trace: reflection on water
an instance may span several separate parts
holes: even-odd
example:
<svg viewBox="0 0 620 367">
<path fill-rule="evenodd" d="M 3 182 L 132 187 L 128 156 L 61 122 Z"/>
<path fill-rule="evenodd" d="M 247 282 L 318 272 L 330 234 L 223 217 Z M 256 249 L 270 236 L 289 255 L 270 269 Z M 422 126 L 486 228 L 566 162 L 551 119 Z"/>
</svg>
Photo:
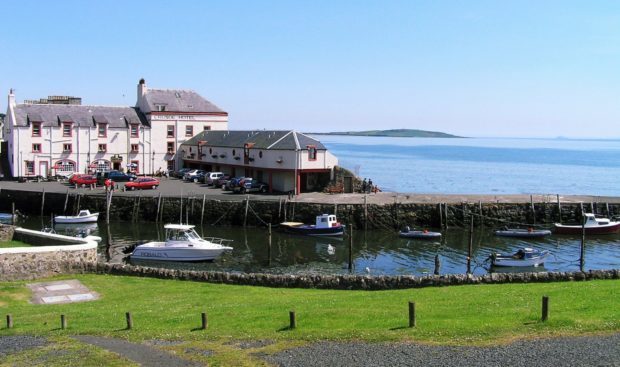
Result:
<svg viewBox="0 0 620 367">
<path fill-rule="evenodd" d="M 197 226 L 197 232 L 201 235 L 232 239 L 233 250 L 214 262 L 188 263 L 141 261 L 140 265 L 157 266 L 179 269 L 274 273 L 279 274 L 348 274 L 349 238 L 320 238 L 282 234 L 274 228 L 270 249 L 267 230 L 263 228 L 253 228 Z M 466 273 L 467 267 L 467 252 L 469 237 L 468 230 L 449 228 L 439 240 L 417 240 L 398 237 L 397 231 L 355 231 L 354 236 L 353 251 L 354 273 L 377 275 L 417 275 L 432 274 L 435 266 L 435 256 L 439 255 L 441 265 L 440 274 Z M 546 238 L 529 240 L 493 236 L 493 228 L 477 228 L 474 234 L 473 242 L 472 273 L 477 274 L 486 274 L 490 265 L 486 260 L 492 252 L 514 253 L 519 247 L 532 247 L 549 251 L 553 254 L 543 267 L 524 269 L 528 271 L 574 271 L 579 270 L 580 236 L 551 236 Z M 128 255 L 123 252 L 125 248 L 138 242 L 164 239 L 163 225 L 152 223 L 139 223 L 117 222 L 107 226 L 103 223 L 89 224 L 91 234 L 103 237 L 99 250 L 100 260 L 114 263 L 129 262 Z M 620 266 L 620 234 L 602 236 L 594 236 L 586 238 L 585 269 L 611 269 Z M 19 225 L 32 229 L 41 229 L 46 221 L 39 218 L 31 218 Z M 75 225 L 70 228 L 60 228 L 56 225 L 56 232 L 72 235 Z M 503 269 L 493 269 L 493 271 L 523 271 L 523 269 Z"/>
</svg>

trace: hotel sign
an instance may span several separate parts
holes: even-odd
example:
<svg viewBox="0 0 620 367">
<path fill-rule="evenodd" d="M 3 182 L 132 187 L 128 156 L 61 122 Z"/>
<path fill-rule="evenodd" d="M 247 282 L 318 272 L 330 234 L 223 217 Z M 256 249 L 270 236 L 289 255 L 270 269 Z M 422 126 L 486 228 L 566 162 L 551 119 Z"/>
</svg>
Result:
<svg viewBox="0 0 620 367">
<path fill-rule="evenodd" d="M 195 116 L 193 115 L 161 115 L 157 114 L 159 115 L 151 115 L 151 120 L 195 120 Z"/>
</svg>

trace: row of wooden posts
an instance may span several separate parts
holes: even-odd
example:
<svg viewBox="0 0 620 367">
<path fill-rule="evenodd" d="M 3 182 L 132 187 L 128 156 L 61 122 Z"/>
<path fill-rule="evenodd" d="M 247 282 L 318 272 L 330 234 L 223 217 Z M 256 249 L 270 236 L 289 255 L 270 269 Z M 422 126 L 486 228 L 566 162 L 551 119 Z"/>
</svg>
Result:
<svg viewBox="0 0 620 367">
<path fill-rule="evenodd" d="M 417 326 L 415 302 L 409 300 L 408 305 L 408 326 L 412 328 Z M 542 296 L 542 314 L 541 321 L 545 322 L 548 320 L 549 312 L 549 296 Z M 289 329 L 293 329 L 297 328 L 296 313 L 293 309 L 289 313 Z M 131 312 L 125 312 L 126 330 L 130 330 L 134 328 L 133 319 Z M 201 325 L 200 329 L 205 330 L 208 328 L 208 317 L 206 312 L 201 312 Z M 14 322 L 11 314 L 6 314 L 6 328 L 10 329 L 14 327 Z M 67 316 L 61 313 L 60 318 L 61 329 L 64 330 L 67 328 Z"/>
<path fill-rule="evenodd" d="M 440 228 L 448 228 L 448 203 L 440 203 L 438 207 L 440 224 Z M 106 223 L 109 223 L 109 213 L 114 191 L 110 190 L 106 192 Z M 156 221 L 160 221 L 163 213 L 161 209 L 162 199 L 161 191 L 158 196 L 156 216 L 155 217 Z M 367 229 L 368 221 L 367 196 L 364 194 L 364 229 Z M 478 205 L 479 213 L 475 214 L 479 216 L 480 225 L 484 225 L 484 218 L 482 208 L 482 201 L 478 201 Z M 44 216 L 44 209 L 46 192 L 44 187 L 42 190 L 40 214 Z M 245 205 L 244 227 L 246 226 L 249 206 L 249 195 L 246 196 Z M 206 195 L 203 195 L 202 200 L 201 223 L 203 223 L 206 200 Z M 67 189 L 63 211 L 66 215 L 66 211 L 69 195 L 69 190 Z M 530 195 L 530 205 L 532 212 L 536 212 L 533 199 L 533 195 Z M 561 213 L 561 203 L 559 194 L 557 194 L 557 202 L 558 212 Z M 606 207 L 606 213 L 610 215 L 609 203 L 605 203 Z M 589 206 L 594 213 L 594 203 L 592 201 Z M 77 195 L 78 200 L 77 205 L 79 212 L 79 202 L 81 195 Z M 583 202 L 580 203 L 581 212 L 584 212 Z M 182 221 L 182 202 L 183 198 L 181 198 L 181 216 L 180 220 Z M 474 221 L 474 215 L 472 212 L 470 220 Z M 561 224 L 562 219 L 560 214 L 558 220 Z M 13 215 L 15 212 L 15 207 L 13 202 Z M 280 202 L 280 208 L 282 203 Z M 396 204 L 396 196 L 395 201 Z"/>
</svg>

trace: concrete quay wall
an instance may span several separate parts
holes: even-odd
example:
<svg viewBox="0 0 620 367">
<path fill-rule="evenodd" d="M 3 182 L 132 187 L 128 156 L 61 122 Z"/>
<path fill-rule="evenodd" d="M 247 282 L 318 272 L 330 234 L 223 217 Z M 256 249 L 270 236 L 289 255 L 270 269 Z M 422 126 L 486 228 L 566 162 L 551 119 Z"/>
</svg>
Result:
<svg viewBox="0 0 620 367">
<path fill-rule="evenodd" d="M 174 196 L 163 196 L 117 195 L 112 198 L 110 221 L 156 221 L 157 215 L 162 222 L 177 222 L 182 218 L 182 222 L 229 225 L 265 226 L 269 223 L 276 224 L 286 220 L 313 223 L 318 213 L 335 213 L 342 223 L 352 224 L 354 228 L 383 229 L 398 229 L 407 225 L 414 226 L 439 227 L 446 224 L 453 227 L 469 227 L 472 217 L 475 226 L 524 225 L 548 226 L 555 222 L 579 222 L 582 211 L 610 216 L 620 214 L 620 202 L 561 202 L 559 206 L 556 202 L 489 202 L 433 203 L 395 202 L 370 203 L 345 201 L 341 202 L 332 196 L 332 203 L 324 203 L 290 200 L 285 197 L 235 196 L 227 200 L 204 197 L 200 195 L 182 197 Z M 11 212 L 12 202 L 20 212 L 29 215 L 40 215 L 42 202 L 44 215 L 77 213 L 78 209 L 88 209 L 92 212 L 100 212 L 100 220 L 106 217 L 106 195 L 100 192 L 91 194 L 80 192 L 62 193 L 12 190 L 2 189 L 0 193 L 0 212 Z"/>
<path fill-rule="evenodd" d="M 97 260 L 97 242 L 87 241 L 83 239 L 54 234 L 44 233 L 10 226 L 0 225 L 3 233 L 12 232 L 7 228 L 12 228 L 13 234 L 12 239 L 31 244 L 38 245 L 33 247 L 7 248 L 0 248 L 0 281 L 28 280 L 47 277 L 79 271 L 89 264 L 94 265 Z"/>
</svg>

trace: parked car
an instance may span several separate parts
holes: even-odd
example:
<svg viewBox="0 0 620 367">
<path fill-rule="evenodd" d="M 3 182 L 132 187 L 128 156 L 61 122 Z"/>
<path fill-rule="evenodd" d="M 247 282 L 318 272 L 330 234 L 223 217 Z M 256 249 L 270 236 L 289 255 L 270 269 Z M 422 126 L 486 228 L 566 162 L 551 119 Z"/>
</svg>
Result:
<svg viewBox="0 0 620 367">
<path fill-rule="evenodd" d="M 232 178 L 227 182 L 225 184 L 222 188 L 222 190 L 227 191 L 233 191 L 234 188 L 239 186 L 241 181 L 245 178 L 243 177 L 235 177 L 233 178 Z"/>
<path fill-rule="evenodd" d="M 243 178 L 239 183 L 239 184 L 232 188 L 234 193 L 239 193 L 243 194 L 253 192 L 257 192 L 266 193 L 269 189 L 269 185 L 258 181 L 251 178 Z"/>
<path fill-rule="evenodd" d="M 115 182 L 124 182 L 131 181 L 137 178 L 136 174 L 130 173 L 126 173 L 115 170 L 110 171 L 102 171 L 98 172 L 96 176 L 98 184 L 102 185 L 106 179 L 110 179 Z"/>
<path fill-rule="evenodd" d="M 82 176 L 84 176 L 87 174 L 74 173 L 73 174 L 69 176 L 69 178 L 68 182 L 73 185 L 75 184 L 77 179 Z"/>
<path fill-rule="evenodd" d="M 159 186 L 160 182 L 158 179 L 150 177 L 141 177 L 134 180 L 126 183 L 125 186 L 126 189 L 134 190 L 137 189 L 155 189 Z"/>
<path fill-rule="evenodd" d="M 217 180 L 225 175 L 224 174 L 223 172 L 207 172 L 204 176 L 204 183 L 208 185 L 208 186 L 216 184 Z"/>
<path fill-rule="evenodd" d="M 225 175 L 221 177 L 214 183 L 213 187 L 222 188 L 233 178 L 229 175 Z"/>
<path fill-rule="evenodd" d="M 79 186 L 84 186 L 88 185 L 95 184 L 97 183 L 97 179 L 95 176 L 89 175 L 80 175 L 80 177 L 78 177 L 74 180 L 74 184 L 76 184 Z"/>
<path fill-rule="evenodd" d="M 176 171 L 173 171 L 172 176 L 178 178 L 183 178 L 185 174 L 186 173 L 192 169 L 189 168 L 182 168 Z"/>
<path fill-rule="evenodd" d="M 186 172 L 183 177 L 184 181 L 191 181 L 198 182 L 193 179 L 197 176 L 202 174 L 203 176 L 206 172 L 206 171 L 199 169 L 193 169 L 191 170 Z"/>
</svg>

